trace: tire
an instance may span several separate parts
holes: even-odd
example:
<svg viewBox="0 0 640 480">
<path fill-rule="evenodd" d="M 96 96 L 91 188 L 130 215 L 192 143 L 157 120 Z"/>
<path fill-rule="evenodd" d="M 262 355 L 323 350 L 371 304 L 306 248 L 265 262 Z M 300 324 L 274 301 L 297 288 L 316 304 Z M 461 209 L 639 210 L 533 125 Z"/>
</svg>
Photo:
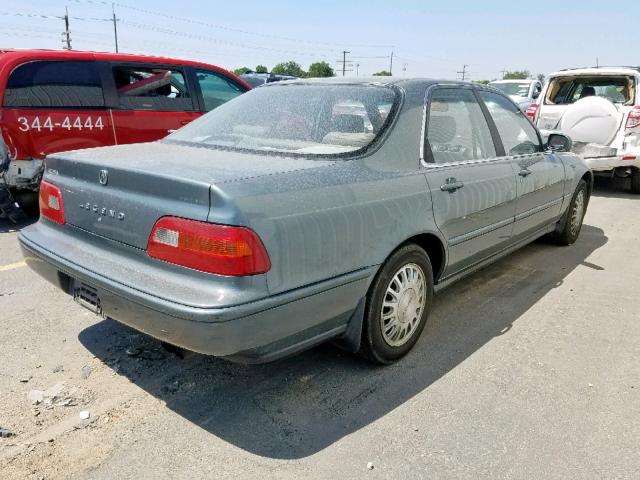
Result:
<svg viewBox="0 0 640 480">
<path fill-rule="evenodd" d="M 587 185 L 584 180 L 580 180 L 567 210 L 566 216 L 562 219 L 562 230 L 557 231 L 553 234 L 553 238 L 557 244 L 566 246 L 571 245 L 578 239 L 581 229 L 589 198 Z"/>
<path fill-rule="evenodd" d="M 640 170 L 638 169 L 634 169 L 631 175 L 631 192 L 635 194 L 640 194 Z"/>
<path fill-rule="evenodd" d="M 413 348 L 425 326 L 433 297 L 433 272 L 429 257 L 423 249 L 414 244 L 409 244 L 400 248 L 389 257 L 376 276 L 367 295 L 364 317 L 361 347 L 359 353 L 370 361 L 381 364 L 390 364 L 404 356 Z M 394 299 L 392 292 L 399 292 L 399 298 Z"/>
</svg>

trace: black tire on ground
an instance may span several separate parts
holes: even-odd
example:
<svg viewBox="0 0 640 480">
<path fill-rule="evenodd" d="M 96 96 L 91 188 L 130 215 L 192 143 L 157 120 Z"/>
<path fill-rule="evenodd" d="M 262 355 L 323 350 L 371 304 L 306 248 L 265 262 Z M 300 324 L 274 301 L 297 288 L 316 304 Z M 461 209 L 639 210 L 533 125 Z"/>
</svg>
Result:
<svg viewBox="0 0 640 480">
<path fill-rule="evenodd" d="M 389 257 L 376 276 L 367 295 L 364 317 L 361 348 L 359 353 L 370 361 L 381 364 L 389 364 L 401 358 L 411 350 L 419 338 L 425 326 L 433 298 L 433 272 L 429 257 L 423 249 L 413 243 L 400 248 Z M 386 319 L 394 309 L 383 305 L 386 299 L 388 305 L 390 301 L 397 303 L 397 317 L 407 321 L 394 322 L 398 331 L 407 331 L 404 342 L 400 345 L 391 345 L 388 337 L 396 332 L 390 324 L 386 325 L 387 334 L 383 333 L 383 307 Z M 404 293 L 395 298 L 388 291 L 389 287 Z M 407 280 L 404 291 L 398 282 L 404 276 Z M 424 280 L 421 294 L 419 276 L 421 272 Z"/>
<path fill-rule="evenodd" d="M 631 189 L 632 193 L 639 194 L 640 194 L 640 169 L 634 169 L 631 175 Z"/>
<path fill-rule="evenodd" d="M 553 233 L 552 237 L 557 244 L 567 246 L 572 244 L 578 239 L 581 229 L 589 198 L 587 185 L 584 180 L 580 180 L 571 200 L 566 214 L 561 221 L 562 229 Z"/>
<path fill-rule="evenodd" d="M 30 190 L 19 190 L 13 192 L 13 196 L 19 205 L 28 216 L 37 218 L 39 214 L 39 205 L 38 192 Z"/>
</svg>

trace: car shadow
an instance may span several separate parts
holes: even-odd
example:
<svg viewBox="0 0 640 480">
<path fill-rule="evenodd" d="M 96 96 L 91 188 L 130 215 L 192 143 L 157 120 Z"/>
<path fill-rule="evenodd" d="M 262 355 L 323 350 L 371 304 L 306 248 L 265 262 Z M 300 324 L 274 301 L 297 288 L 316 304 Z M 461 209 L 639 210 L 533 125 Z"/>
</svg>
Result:
<svg viewBox="0 0 640 480">
<path fill-rule="evenodd" d="M 596 176 L 594 179 L 594 188 L 591 196 L 599 197 L 614 198 L 627 198 L 629 199 L 640 198 L 640 196 L 631 192 L 631 185 L 630 178 L 613 178 Z"/>
<path fill-rule="evenodd" d="M 182 360 L 160 348 L 158 342 L 112 320 L 102 321 L 82 331 L 78 338 L 90 352 L 143 389 L 164 402 L 168 408 L 208 432 L 246 451 L 269 458 L 296 459 L 312 455 L 379 419 L 419 394 L 470 357 L 494 338 L 505 334 L 519 318 L 546 294 L 563 283 L 565 277 L 579 266 L 601 270 L 600 266 L 587 262 L 589 255 L 608 241 L 601 229 L 586 224 L 578 241 L 571 247 L 558 247 L 545 242 L 536 242 L 438 293 L 426 329 L 413 351 L 398 363 L 385 367 L 378 367 L 327 344 L 285 360 L 265 365 L 242 365 L 196 354 L 189 354 Z"/>
</svg>

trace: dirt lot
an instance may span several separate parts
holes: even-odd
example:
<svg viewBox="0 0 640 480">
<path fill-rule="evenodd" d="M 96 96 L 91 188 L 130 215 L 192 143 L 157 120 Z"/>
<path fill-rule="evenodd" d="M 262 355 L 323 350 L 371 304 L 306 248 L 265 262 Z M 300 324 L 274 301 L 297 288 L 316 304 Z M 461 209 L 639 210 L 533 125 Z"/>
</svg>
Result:
<svg viewBox="0 0 640 480">
<path fill-rule="evenodd" d="M 592 199 L 580 240 L 572 247 L 562 248 L 539 241 L 439 294 L 426 332 L 411 355 L 392 367 L 380 368 L 326 345 L 286 361 L 260 366 L 243 366 L 190 353 L 184 358 L 163 349 L 157 342 L 113 321 L 102 321 L 40 279 L 22 264 L 15 233 L 7 223 L 0 223 L 0 426 L 16 434 L 0 440 L 0 475 L 3 479 L 26 478 L 154 479 L 159 478 L 384 478 L 640 478 L 640 198 L 600 183 Z M 58 394 L 34 405 L 28 396 L 60 384 Z M 82 411 L 90 412 L 88 420 L 79 418 Z"/>
</svg>

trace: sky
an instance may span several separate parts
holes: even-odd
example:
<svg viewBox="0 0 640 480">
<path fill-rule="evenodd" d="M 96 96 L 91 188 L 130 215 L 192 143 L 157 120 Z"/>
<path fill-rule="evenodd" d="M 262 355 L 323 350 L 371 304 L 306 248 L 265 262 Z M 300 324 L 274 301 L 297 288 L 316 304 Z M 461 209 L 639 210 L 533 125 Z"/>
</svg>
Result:
<svg viewBox="0 0 640 480">
<path fill-rule="evenodd" d="M 354 0 L 311 2 L 292 0 L 230 1 L 206 0 L 123 0 L 113 5 L 117 19 L 120 52 L 151 54 L 204 61 L 230 69 L 261 64 L 270 68 L 280 62 L 292 60 L 307 68 L 311 62 L 326 61 L 341 75 L 342 50 L 347 50 L 347 76 L 364 76 L 390 68 L 390 56 L 393 51 L 393 75 L 409 77 L 460 78 L 464 65 L 467 79 L 480 80 L 501 78 L 503 70 L 529 70 L 533 75 L 544 74 L 563 68 L 603 65 L 640 65 L 635 32 L 640 19 L 640 10 L 626 2 L 618 3 L 565 0 L 502 1 Z M 111 2 L 99 0 L 3 0 L 0 12 L 0 47 L 57 49 L 62 47 L 61 36 L 65 6 L 69 9 L 72 49 L 115 52 Z"/>
</svg>

